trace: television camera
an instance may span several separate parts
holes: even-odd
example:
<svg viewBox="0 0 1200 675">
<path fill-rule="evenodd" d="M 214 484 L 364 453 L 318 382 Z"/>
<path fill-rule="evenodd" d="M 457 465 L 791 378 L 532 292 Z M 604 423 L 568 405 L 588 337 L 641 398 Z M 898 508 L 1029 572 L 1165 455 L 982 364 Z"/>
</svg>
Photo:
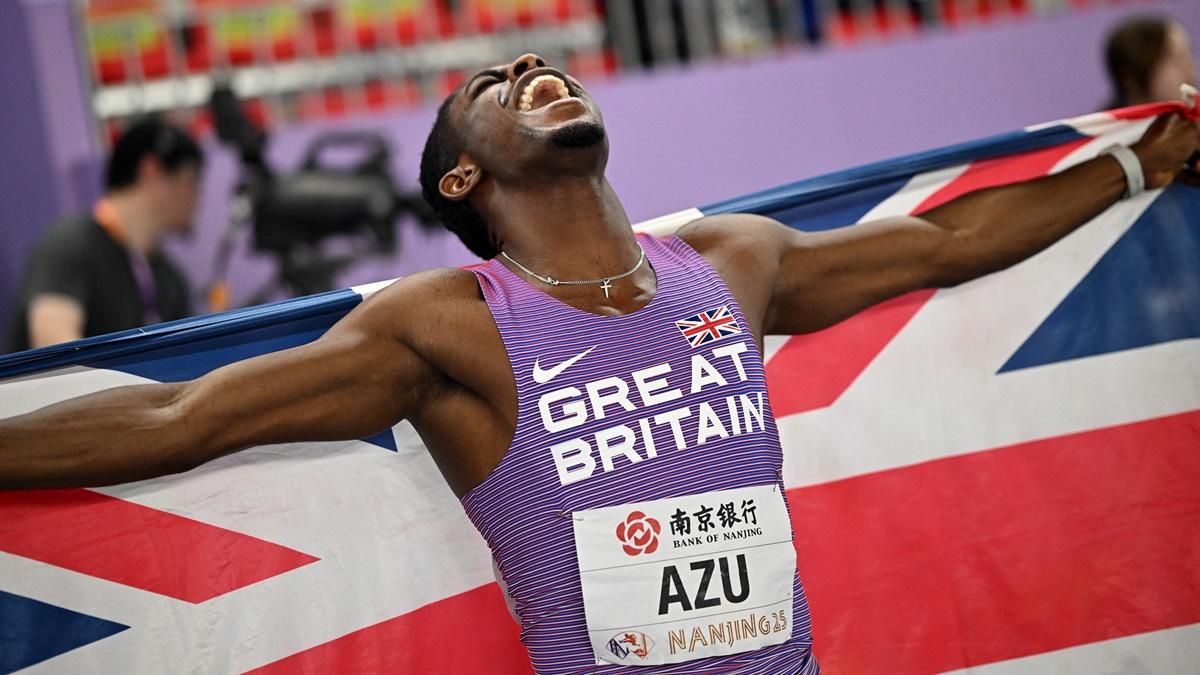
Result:
<svg viewBox="0 0 1200 675">
<path fill-rule="evenodd" d="M 234 91 L 227 85 L 215 86 L 210 103 L 218 139 L 236 150 L 242 166 L 229 221 L 217 255 L 210 299 L 225 276 L 238 231 L 250 223 L 254 249 L 275 255 L 279 264 L 277 277 L 252 297 L 251 305 L 267 301 L 282 287 L 302 296 L 332 289 L 336 272 L 367 255 L 385 255 L 396 251 L 396 219 L 409 214 L 424 226 L 436 226 L 436 218 L 417 192 L 403 192 L 396 187 L 390 169 L 391 152 L 385 137 L 368 131 L 341 131 L 322 133 L 311 142 L 297 171 L 282 174 L 268 165 L 265 155 L 268 138 L 244 113 Z M 333 235 L 349 239 L 353 250 L 350 254 L 330 255 L 321 244 Z"/>
</svg>

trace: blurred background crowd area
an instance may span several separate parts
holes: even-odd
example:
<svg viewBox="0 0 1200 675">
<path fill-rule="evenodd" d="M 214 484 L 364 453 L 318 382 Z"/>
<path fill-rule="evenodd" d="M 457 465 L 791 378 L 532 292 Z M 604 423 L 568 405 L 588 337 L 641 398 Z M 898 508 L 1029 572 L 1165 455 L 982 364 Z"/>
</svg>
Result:
<svg viewBox="0 0 1200 675">
<path fill-rule="evenodd" d="M 192 233 L 163 243 L 193 288 L 195 312 L 213 311 L 473 261 L 458 241 L 427 220 L 414 193 L 419 154 L 438 102 L 475 70 L 533 51 L 582 80 L 605 114 L 612 147 L 609 176 L 634 222 L 821 173 L 1096 110 L 1114 99 L 1104 68 L 1103 43 L 1114 26 L 1134 15 L 1170 17 L 1194 36 L 1200 31 L 1200 2 L 1190 0 L 0 0 L 0 147 L 0 336 L 9 319 L 26 255 L 49 223 L 70 213 L 88 212 L 100 197 L 106 156 L 122 131 L 152 113 L 193 134 L 204 151 L 203 173 Z M 390 200 L 381 213 L 325 216 L 303 199 L 313 190 L 366 203 Z M 262 207 L 263 187 L 301 199 Z"/>
<path fill-rule="evenodd" d="M 474 68 L 510 58 L 515 52 L 534 51 L 582 78 L 606 77 L 615 73 L 702 62 L 723 57 L 752 57 L 805 46 L 847 46 L 875 39 L 900 39 L 917 31 L 1086 10 L 1092 0 L 193 0 L 84 0 L 78 4 L 79 31 L 92 85 L 92 110 L 111 139 L 130 115 L 170 110 L 199 135 L 211 130 L 213 120 L 206 107 L 213 77 L 231 78 L 252 119 L 263 125 L 404 107 L 443 98 Z"/>
</svg>

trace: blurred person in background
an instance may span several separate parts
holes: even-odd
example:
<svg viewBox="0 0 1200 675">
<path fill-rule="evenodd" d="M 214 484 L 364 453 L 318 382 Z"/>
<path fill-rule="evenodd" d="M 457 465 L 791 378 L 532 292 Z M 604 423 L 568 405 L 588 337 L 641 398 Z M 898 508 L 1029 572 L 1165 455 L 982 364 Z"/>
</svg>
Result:
<svg viewBox="0 0 1200 675">
<path fill-rule="evenodd" d="M 135 123 L 116 141 L 106 168 L 105 193 L 90 213 L 73 215 L 53 223 L 40 238 L 26 262 L 15 303 L 10 346 L 15 352 L 185 317 L 191 313 L 189 291 L 185 278 L 159 247 L 164 235 L 188 233 L 197 199 L 203 156 L 197 144 L 187 133 L 154 117 Z"/>
<path fill-rule="evenodd" d="M 1110 33 L 1105 50 L 1105 61 L 1114 92 L 1113 97 L 1105 107 L 1110 109 L 1178 98 L 1181 84 L 1196 85 L 1196 68 L 1187 31 L 1179 22 L 1163 17 L 1141 17 L 1128 20 L 1120 24 Z"/>
</svg>

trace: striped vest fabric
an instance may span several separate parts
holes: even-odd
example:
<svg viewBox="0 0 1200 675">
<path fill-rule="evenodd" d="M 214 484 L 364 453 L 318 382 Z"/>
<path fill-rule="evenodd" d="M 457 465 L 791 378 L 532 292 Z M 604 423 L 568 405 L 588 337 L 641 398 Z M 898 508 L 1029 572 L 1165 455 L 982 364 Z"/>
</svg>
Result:
<svg viewBox="0 0 1200 675">
<path fill-rule="evenodd" d="M 767 397 L 763 361 L 742 312 L 717 272 L 681 239 L 637 236 L 657 277 L 657 290 L 649 305 L 623 316 L 600 316 L 571 307 L 536 288 L 495 259 L 473 267 L 506 349 L 517 386 L 518 416 L 512 444 L 492 474 L 461 499 L 467 515 L 488 543 L 520 619 L 522 638 L 537 674 L 644 671 L 649 668 L 597 663 L 588 640 L 580 577 L 570 514 L 574 511 L 772 483 L 782 488 L 782 451 Z M 798 577 L 793 580 L 793 632 L 787 642 L 752 651 L 654 668 L 661 673 L 816 673 L 808 608 Z M 577 462 L 567 467 L 549 451 L 552 446 L 582 438 L 595 451 L 598 431 L 602 437 L 619 424 L 634 433 L 636 463 L 625 453 L 603 459 L 594 451 L 591 470 Z M 672 386 L 681 389 L 684 396 L 665 402 L 640 394 L 632 372 L 669 363 Z M 692 389 L 696 353 L 718 370 L 720 385 Z M 723 309 L 737 321 L 723 330 L 686 332 L 689 319 L 713 318 Z M 718 416 L 728 436 L 705 433 L 700 412 Z M 613 400 L 610 378 L 622 378 L 628 391 L 623 402 Z M 713 348 L 741 349 L 738 358 L 714 356 Z M 672 410 L 676 424 L 654 423 L 654 417 Z M 738 415 L 750 402 L 761 416 Z"/>
</svg>

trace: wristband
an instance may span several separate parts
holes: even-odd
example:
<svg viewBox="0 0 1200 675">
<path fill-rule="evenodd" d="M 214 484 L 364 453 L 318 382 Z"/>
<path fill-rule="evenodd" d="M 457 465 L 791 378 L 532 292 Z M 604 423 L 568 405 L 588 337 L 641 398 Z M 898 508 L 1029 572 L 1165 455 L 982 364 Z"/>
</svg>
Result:
<svg viewBox="0 0 1200 675">
<path fill-rule="evenodd" d="M 1135 197 L 1145 191 L 1145 178 L 1140 161 L 1135 153 L 1128 147 L 1124 145 L 1115 145 L 1106 149 L 1102 154 L 1111 156 L 1119 163 L 1126 177 L 1127 189 L 1122 198 L 1126 199 Z"/>
</svg>

